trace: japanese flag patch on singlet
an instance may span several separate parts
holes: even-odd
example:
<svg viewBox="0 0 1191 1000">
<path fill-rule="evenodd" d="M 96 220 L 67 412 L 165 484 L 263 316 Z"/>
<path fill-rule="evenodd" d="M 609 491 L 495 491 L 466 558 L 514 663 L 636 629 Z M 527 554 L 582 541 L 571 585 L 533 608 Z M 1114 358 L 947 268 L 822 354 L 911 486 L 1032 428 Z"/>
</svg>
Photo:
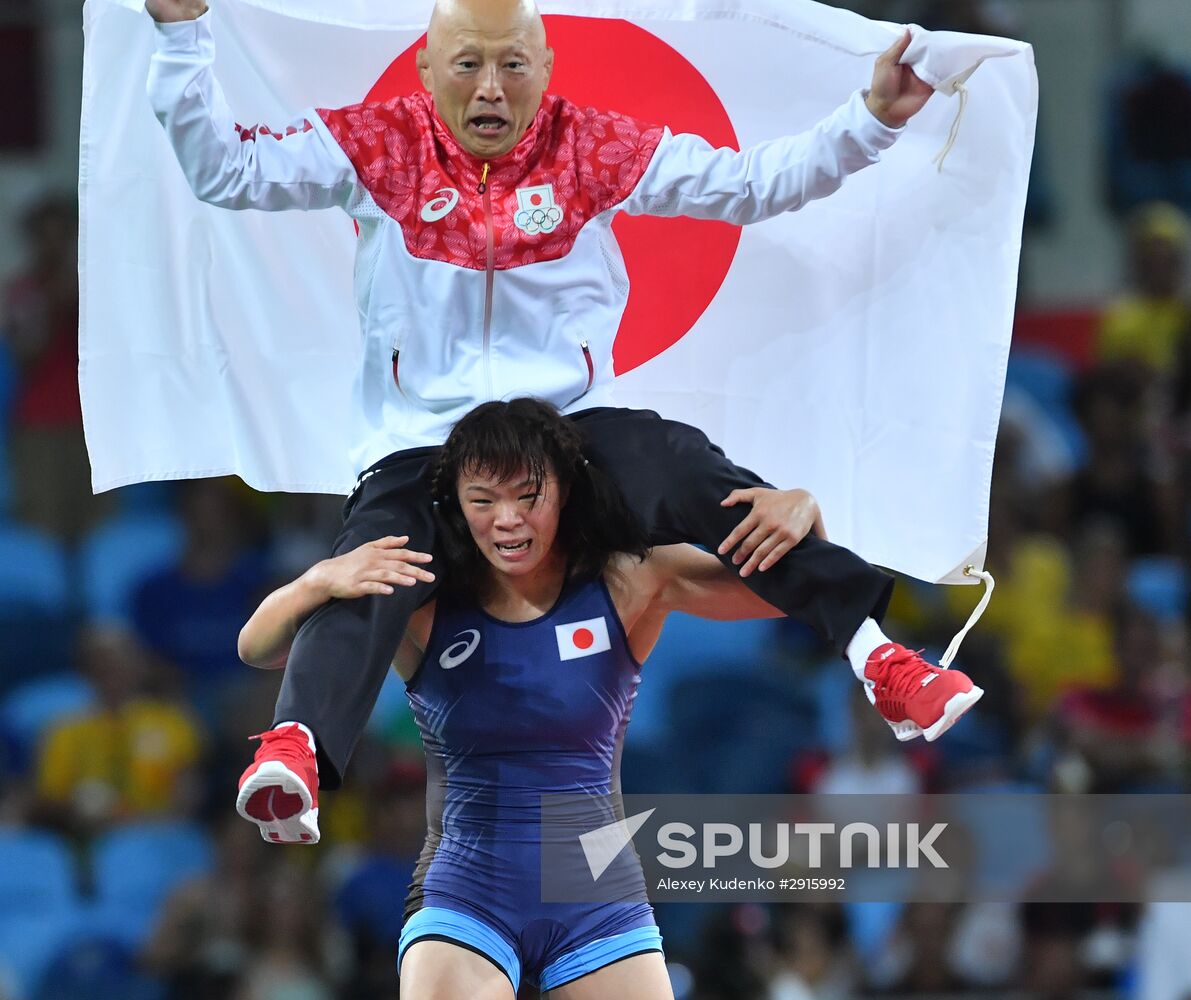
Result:
<svg viewBox="0 0 1191 1000">
<path fill-rule="evenodd" d="M 609 650 L 610 644 L 606 620 L 603 616 L 596 618 L 554 626 L 561 661 L 570 660 Z"/>
</svg>

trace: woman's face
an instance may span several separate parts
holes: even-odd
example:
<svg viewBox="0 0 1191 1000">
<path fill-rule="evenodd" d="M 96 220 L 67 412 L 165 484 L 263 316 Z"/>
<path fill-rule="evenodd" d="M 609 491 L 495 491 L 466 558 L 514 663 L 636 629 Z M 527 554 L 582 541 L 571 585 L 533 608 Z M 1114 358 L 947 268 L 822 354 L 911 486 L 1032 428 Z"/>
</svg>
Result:
<svg viewBox="0 0 1191 1000">
<path fill-rule="evenodd" d="M 550 554 L 558 531 L 560 512 L 565 500 L 558 479 L 549 467 L 540 488 L 536 491 L 526 470 L 502 482 L 490 473 L 479 471 L 460 476 L 457 484 L 459 501 L 476 545 L 496 571 L 511 576 L 526 576 L 538 569 Z"/>
</svg>

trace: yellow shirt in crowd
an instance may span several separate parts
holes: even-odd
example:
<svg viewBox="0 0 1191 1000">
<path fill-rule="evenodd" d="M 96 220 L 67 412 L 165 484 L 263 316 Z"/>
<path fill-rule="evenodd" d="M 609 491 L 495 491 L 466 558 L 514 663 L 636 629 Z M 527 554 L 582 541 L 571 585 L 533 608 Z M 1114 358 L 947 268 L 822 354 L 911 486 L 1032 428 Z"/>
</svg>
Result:
<svg viewBox="0 0 1191 1000">
<path fill-rule="evenodd" d="M 37 766 L 37 790 L 42 799 L 68 804 L 85 785 L 108 791 L 114 798 L 114 812 L 125 815 L 151 814 L 167 811 L 173 802 L 178 777 L 199 760 L 202 739 L 194 722 L 183 710 L 166 702 L 143 699 L 131 702 L 115 712 L 98 712 L 72 717 L 50 731 L 43 742 Z"/>
<path fill-rule="evenodd" d="M 1096 352 L 1098 361 L 1129 359 L 1144 362 L 1159 373 L 1170 374 L 1175 371 L 1183 341 L 1191 327 L 1191 308 L 1180 299 L 1158 300 L 1129 296 L 1121 299 L 1108 307 L 1102 319 L 1097 339 Z"/>
<path fill-rule="evenodd" d="M 1006 571 L 999 577 L 996 592 L 978 628 L 1004 639 L 1008 671 L 1023 693 L 1027 715 L 1033 720 L 1047 713 L 1065 692 L 1074 688 L 1107 688 L 1116 683 L 1118 677 L 1111 624 L 1105 617 L 1080 608 L 1072 600 L 1074 581 L 1069 556 L 1060 542 L 1040 536 L 1024 539 L 1015 546 Z M 950 587 L 946 596 L 956 620 L 965 619 L 979 595 L 978 588 Z"/>
</svg>

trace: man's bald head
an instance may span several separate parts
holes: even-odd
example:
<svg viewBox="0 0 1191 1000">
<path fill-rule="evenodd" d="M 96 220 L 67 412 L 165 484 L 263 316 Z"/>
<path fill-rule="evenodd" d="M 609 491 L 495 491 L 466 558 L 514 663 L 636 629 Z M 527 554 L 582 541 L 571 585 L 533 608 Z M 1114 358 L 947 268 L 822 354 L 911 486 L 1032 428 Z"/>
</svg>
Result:
<svg viewBox="0 0 1191 1000">
<path fill-rule="evenodd" d="M 527 131 L 537 113 L 553 67 L 553 52 L 547 47 L 544 23 L 533 0 L 437 0 L 428 29 L 426 47 L 416 54 L 421 82 L 433 95 L 437 112 L 466 151 L 484 160 L 507 154 Z"/>
<path fill-rule="evenodd" d="M 433 49 L 443 43 L 444 35 L 449 38 L 451 32 L 460 28 L 496 36 L 523 28 L 527 29 L 534 41 L 544 49 L 546 45 L 545 27 L 534 0 L 436 0 L 427 31 L 427 47 Z"/>
</svg>

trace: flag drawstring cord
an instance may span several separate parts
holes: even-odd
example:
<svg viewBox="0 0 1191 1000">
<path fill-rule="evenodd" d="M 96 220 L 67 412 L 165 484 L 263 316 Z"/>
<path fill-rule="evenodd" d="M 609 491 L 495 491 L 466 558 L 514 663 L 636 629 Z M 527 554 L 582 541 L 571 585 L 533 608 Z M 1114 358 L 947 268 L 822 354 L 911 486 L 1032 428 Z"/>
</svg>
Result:
<svg viewBox="0 0 1191 1000">
<path fill-rule="evenodd" d="M 943 147 L 932 160 L 938 167 L 939 172 L 942 172 L 944 161 L 954 146 L 957 139 L 960 126 L 966 109 L 969 96 L 966 86 L 962 83 L 956 83 L 955 88 L 960 98 L 959 108 L 953 121 L 947 141 Z"/>
<path fill-rule="evenodd" d="M 959 650 L 962 641 L 979 620 L 989 604 L 995 585 L 995 581 L 992 575 L 986 571 L 977 570 L 975 566 L 969 565 L 964 568 L 964 575 L 979 577 L 984 583 L 984 592 L 980 600 L 970 616 L 965 626 L 956 634 L 939 662 L 940 668 L 949 668 Z"/>
</svg>

